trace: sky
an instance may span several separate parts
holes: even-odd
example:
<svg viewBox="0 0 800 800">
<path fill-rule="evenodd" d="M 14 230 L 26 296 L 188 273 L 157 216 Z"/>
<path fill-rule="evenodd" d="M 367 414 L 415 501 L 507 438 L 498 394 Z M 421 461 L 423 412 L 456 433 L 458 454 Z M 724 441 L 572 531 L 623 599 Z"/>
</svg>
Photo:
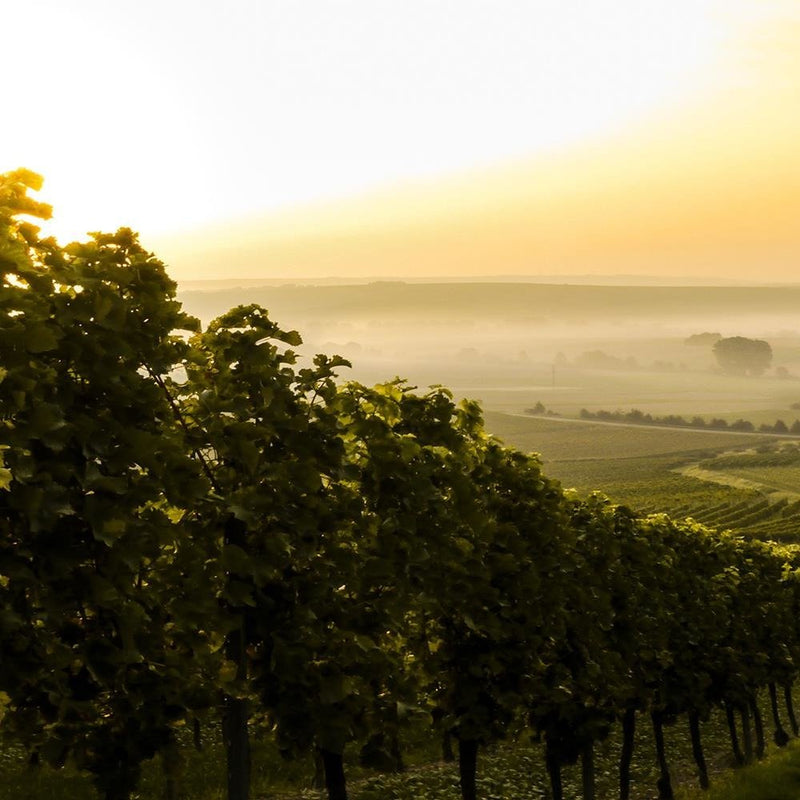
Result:
<svg viewBox="0 0 800 800">
<path fill-rule="evenodd" d="M 178 280 L 213 278 L 385 277 L 618 274 L 787 281 L 800 274 L 800 0 L 231 0 L 224 5 L 196 0 L 28 0 L 3 10 L 4 62 L 13 65 L 4 84 L 4 109 L 0 135 L 0 173 L 23 165 L 45 175 L 42 199 L 54 205 L 50 231 L 64 241 L 127 224 L 140 232 L 143 243 L 163 257 Z"/>
</svg>

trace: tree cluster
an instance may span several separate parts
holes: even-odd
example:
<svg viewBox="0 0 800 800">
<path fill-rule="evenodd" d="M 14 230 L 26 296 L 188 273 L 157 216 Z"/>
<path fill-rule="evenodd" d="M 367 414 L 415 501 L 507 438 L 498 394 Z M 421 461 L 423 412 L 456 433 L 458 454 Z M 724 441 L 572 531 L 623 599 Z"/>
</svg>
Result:
<svg viewBox="0 0 800 800">
<path fill-rule="evenodd" d="M 641 518 L 598 497 L 580 501 L 543 475 L 538 459 L 503 446 L 485 433 L 477 404 L 457 402 L 441 387 L 419 395 L 400 380 L 372 387 L 335 378 L 343 360 L 319 354 L 306 364 L 296 353 L 299 335 L 280 329 L 260 306 L 238 306 L 203 328 L 181 310 L 163 266 L 125 229 L 61 248 L 19 217 L 49 213 L 26 195 L 38 178 L 20 170 L 0 179 L 0 691 L 4 727 L 37 758 L 58 766 L 69 760 L 91 773 L 104 800 L 126 800 L 136 786 L 142 764 L 155 753 L 175 751 L 175 727 L 219 714 L 228 758 L 228 797 L 245 800 L 249 791 L 249 724 L 266 718 L 287 755 L 315 749 L 323 764 L 330 799 L 347 798 L 342 758 L 346 746 L 362 746 L 376 761 L 399 766 L 398 733 L 409 713 L 425 714 L 458 744 L 463 799 L 474 800 L 478 748 L 527 727 L 544 740 L 554 798 L 560 798 L 561 765 L 583 759 L 585 797 L 593 797 L 592 748 L 619 721 L 625 729 L 619 796 L 627 798 L 633 726 L 637 713 L 652 719 L 661 765 L 660 795 L 671 793 L 661 727 L 687 714 L 701 781 L 707 783 L 698 724 L 716 704 L 742 717 L 746 743 L 757 690 L 770 686 L 777 741 L 785 742 L 775 687 L 789 687 L 800 664 L 800 553 L 736 538 L 664 516 Z"/>
<path fill-rule="evenodd" d="M 773 424 L 763 423 L 756 428 L 754 423 L 740 418 L 730 423 L 721 417 L 708 420 L 700 416 L 695 416 L 690 419 L 674 414 L 660 416 L 647 413 L 635 408 L 627 411 L 619 410 L 611 411 L 602 409 L 595 411 L 582 408 L 579 413 L 580 419 L 622 423 L 676 427 L 682 427 L 743 432 L 756 432 L 782 434 L 800 434 L 800 420 L 795 419 L 790 428 L 783 420 L 779 419 Z M 543 413 L 534 408 L 526 409 L 526 413 L 536 414 Z M 553 416 L 553 412 L 545 412 Z"/>
<path fill-rule="evenodd" d="M 773 355 L 771 347 L 767 341 L 738 336 L 721 338 L 714 343 L 712 349 L 719 364 L 724 372 L 735 375 L 748 375 L 761 376 L 771 365 Z"/>
</svg>

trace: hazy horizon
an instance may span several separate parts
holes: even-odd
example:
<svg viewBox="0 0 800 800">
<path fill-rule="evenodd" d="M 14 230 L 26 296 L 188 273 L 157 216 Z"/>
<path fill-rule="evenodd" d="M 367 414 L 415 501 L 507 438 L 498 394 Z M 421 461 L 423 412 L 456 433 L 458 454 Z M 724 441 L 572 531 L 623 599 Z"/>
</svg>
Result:
<svg viewBox="0 0 800 800">
<path fill-rule="evenodd" d="M 739 280 L 724 277 L 710 278 L 688 275 L 666 276 L 597 274 L 576 274 L 572 275 L 487 275 L 465 276 L 453 275 L 411 276 L 393 275 L 342 276 L 300 277 L 296 276 L 183 279 L 176 281 L 183 290 L 196 291 L 259 287 L 310 286 L 360 286 L 372 284 L 453 284 L 464 283 L 535 284 L 577 286 L 662 287 L 712 288 L 717 287 L 794 287 L 800 285 L 800 277 L 795 281 Z"/>
</svg>

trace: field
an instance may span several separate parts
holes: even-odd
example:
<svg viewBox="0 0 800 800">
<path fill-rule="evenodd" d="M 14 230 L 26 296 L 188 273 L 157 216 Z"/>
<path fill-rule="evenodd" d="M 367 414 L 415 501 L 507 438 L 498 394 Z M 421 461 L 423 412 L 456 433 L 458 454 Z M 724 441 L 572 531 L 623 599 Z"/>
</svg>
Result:
<svg viewBox="0 0 800 800">
<path fill-rule="evenodd" d="M 781 439 L 762 435 L 585 424 L 574 420 L 582 410 L 638 410 L 656 416 L 675 415 L 751 422 L 756 428 L 782 420 L 789 428 L 800 416 L 800 337 L 795 320 L 800 291 L 797 287 L 686 287 L 557 285 L 500 283 L 427 283 L 379 282 L 360 285 L 212 287 L 210 291 L 186 289 L 180 295 L 188 310 L 206 320 L 238 302 L 261 302 L 282 325 L 298 329 L 306 342 L 299 349 L 301 361 L 314 352 L 339 353 L 353 362 L 340 376 L 370 384 L 401 377 L 422 391 L 429 385 L 446 385 L 458 397 L 477 399 L 484 407 L 488 429 L 509 444 L 542 455 L 547 473 L 583 493 L 598 490 L 643 512 L 664 511 L 754 535 L 793 540 L 800 525 L 795 504 L 800 497 L 800 465 L 741 463 L 722 470 L 705 462 L 721 453 L 763 446 L 777 447 Z M 768 341 L 774 354 L 771 368 L 761 377 L 723 375 L 709 346 L 689 345 L 686 339 L 699 332 L 752 336 Z M 539 403 L 563 419 L 534 419 L 523 412 Z"/>
<path fill-rule="evenodd" d="M 794 446 L 794 462 L 786 463 L 787 440 L 780 437 L 593 423 L 486 412 L 487 428 L 509 445 L 541 454 L 546 474 L 583 494 L 599 490 L 615 501 L 624 503 L 643 513 L 665 512 L 677 517 L 688 516 L 713 527 L 734 529 L 747 535 L 784 541 L 800 541 L 800 456 Z"/>
<path fill-rule="evenodd" d="M 764 421 L 774 422 L 775 410 L 788 417 L 791 403 L 800 401 L 800 336 L 796 314 L 800 298 L 799 287 L 705 287 L 571 286 L 501 283 L 422 284 L 378 282 L 352 286 L 282 286 L 180 291 L 179 296 L 188 311 L 207 321 L 238 303 L 261 303 L 283 327 L 297 329 L 306 341 L 300 352 L 340 353 L 353 361 L 352 377 L 371 383 L 400 375 L 421 386 L 437 383 L 482 399 L 488 408 L 516 412 L 539 401 L 571 415 L 584 406 L 592 408 L 644 405 L 653 413 L 766 414 Z M 773 350 L 772 369 L 761 379 L 727 377 L 719 374 L 710 347 L 686 345 L 688 336 L 705 331 L 764 338 Z"/>
<path fill-rule="evenodd" d="M 758 424 L 782 418 L 789 424 L 800 415 L 791 405 L 800 399 L 800 382 L 767 377 L 760 379 L 727 376 L 713 372 L 710 367 L 706 370 L 629 372 L 569 367 L 548 368 L 534 372 L 527 385 L 509 385 L 475 382 L 468 385 L 458 382 L 448 383 L 460 394 L 470 395 L 482 400 L 486 408 L 513 413 L 534 405 L 538 400 L 556 412 L 576 417 L 582 407 L 593 411 L 637 408 L 655 415 L 679 414 L 687 416 L 721 417 L 731 421 L 741 417 Z"/>
<path fill-rule="evenodd" d="M 582 407 L 593 411 L 637 408 L 653 415 L 677 414 L 772 425 L 779 418 L 790 426 L 800 415 L 800 367 L 800 332 L 795 311 L 800 303 L 799 287 L 681 287 L 554 285 L 527 283 L 409 283 L 384 281 L 358 285 L 314 286 L 307 285 L 187 288 L 178 293 L 187 310 L 207 321 L 238 303 L 261 303 L 283 327 L 297 329 L 305 340 L 298 352 L 305 358 L 316 352 L 341 354 L 352 362 L 352 369 L 342 371 L 342 378 L 377 383 L 399 376 L 422 388 L 435 384 L 449 386 L 455 394 L 480 400 L 486 410 L 517 414 L 539 402 L 563 416 L 577 417 Z M 688 345 L 687 337 L 702 332 L 758 337 L 768 341 L 773 351 L 772 367 L 760 378 L 721 374 L 710 346 Z"/>
<path fill-rule="evenodd" d="M 750 434 L 643 427 L 586 422 L 568 419 L 549 419 L 521 414 L 513 415 L 486 411 L 486 425 L 488 430 L 507 443 L 525 451 L 533 451 L 541 454 L 545 462 L 592 460 L 610 461 L 681 454 L 702 458 L 732 447 L 750 447 L 768 442 L 768 437 Z"/>
</svg>

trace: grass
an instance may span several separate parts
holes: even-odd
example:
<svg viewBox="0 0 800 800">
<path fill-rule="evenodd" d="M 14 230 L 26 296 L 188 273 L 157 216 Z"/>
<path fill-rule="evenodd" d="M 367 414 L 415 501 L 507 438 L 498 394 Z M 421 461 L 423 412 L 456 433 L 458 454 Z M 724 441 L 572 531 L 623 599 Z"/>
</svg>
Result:
<svg viewBox="0 0 800 800">
<path fill-rule="evenodd" d="M 746 767 L 724 776 L 719 785 L 706 792 L 698 790 L 686 790 L 679 793 L 678 800 L 756 800 L 796 800 L 800 795 L 800 742 L 794 741 L 784 750 L 774 755 L 766 762 Z"/>
<path fill-rule="evenodd" d="M 531 742 L 528 734 L 522 733 L 518 739 L 500 743 L 480 754 L 478 766 L 478 796 L 484 800 L 524 800 L 550 797 L 541 745 Z M 432 763 L 421 769 L 398 775 L 375 775 L 359 781 L 350 781 L 350 800 L 459 800 L 457 768 L 455 764 Z M 668 762 L 679 800 L 693 800 L 702 796 L 694 792 L 696 777 L 685 717 L 665 729 Z M 713 787 L 727 785 L 738 778 L 739 772 L 732 774 L 729 741 L 723 713 L 716 710 L 702 726 L 704 748 Z M 640 716 L 637 722 L 636 743 L 632 765 L 631 800 L 653 800 L 658 775 L 652 733 L 646 717 Z M 607 738 L 595 746 L 597 800 L 614 800 L 618 792 L 618 763 L 621 745 L 618 727 L 614 727 Z M 580 763 L 563 768 L 564 797 L 575 798 L 581 797 L 581 776 Z M 291 800 L 322 800 L 323 794 L 306 791 Z M 770 764 L 781 762 L 784 753 L 769 745 Z M 736 795 L 753 800 L 779 800 L 768 794 Z M 762 713 L 767 710 L 762 697 Z M 713 800 L 729 800 L 723 795 Z"/>
<path fill-rule="evenodd" d="M 729 741 L 723 713 L 715 710 L 702 725 L 703 742 L 712 782 L 712 794 L 695 793 L 696 776 L 685 717 L 665 729 L 668 762 L 678 800 L 698 800 L 701 796 L 713 800 L 781 800 L 800 796 L 800 739 L 781 752 L 768 743 L 768 763 L 733 772 Z M 457 764 L 437 761 L 438 745 L 428 728 L 409 731 L 404 747 L 411 769 L 401 774 L 379 774 L 358 767 L 355 749 L 347 754 L 347 773 L 351 800 L 459 800 Z M 549 797 L 541 745 L 531 741 L 530 733 L 523 732 L 480 753 L 478 768 L 479 797 L 483 800 L 525 800 Z M 97 800 L 89 780 L 73 772 L 26 767 L 17 750 L 8 747 L 4 749 L 0 800 Z M 312 772 L 310 758 L 291 762 L 281 758 L 270 736 L 255 737 L 253 757 L 253 800 L 263 800 L 267 797 L 283 800 L 323 800 L 325 794 L 308 788 Z M 187 742 L 182 754 L 185 761 L 176 796 L 178 800 L 224 800 L 224 758 L 216 727 L 208 729 L 203 753 L 194 752 Z M 637 721 L 636 744 L 632 765 L 632 800 L 653 800 L 657 775 L 653 738 L 647 717 L 640 715 Z M 617 796 L 618 766 L 621 744 L 617 725 L 605 740 L 596 744 L 595 756 L 597 800 L 613 800 Z M 144 765 L 144 780 L 133 800 L 155 800 L 164 796 L 163 768 L 158 757 Z M 581 764 L 563 768 L 565 797 L 580 798 Z M 767 721 L 767 697 L 761 694 L 762 713 Z M 795 794 L 782 791 L 791 785 Z"/>
<path fill-rule="evenodd" d="M 778 751 L 773 745 L 768 751 L 769 761 L 754 767 L 732 771 L 728 736 L 722 712 L 716 710 L 702 726 L 704 746 L 712 782 L 712 794 L 695 791 L 696 778 L 685 718 L 665 729 L 668 760 L 678 800 L 698 800 L 701 796 L 714 800 L 781 800 L 800 796 L 800 742 L 794 742 L 786 751 Z M 523 800 L 548 797 L 549 793 L 540 745 L 530 744 L 524 735 L 519 741 L 499 744 L 481 755 L 479 762 L 479 796 L 484 800 Z M 378 776 L 352 787 L 352 800 L 456 800 L 459 796 L 456 766 L 439 764 L 410 775 L 392 775 Z M 632 766 L 631 800 L 650 800 L 656 796 L 655 752 L 651 732 L 645 718 L 640 717 L 637 724 L 636 744 Z M 617 796 L 618 786 L 619 731 L 615 728 L 609 737 L 596 746 L 596 784 L 598 800 L 612 800 Z M 580 797 L 580 764 L 563 768 L 564 797 Z M 794 793 L 774 794 L 771 789 L 773 785 L 794 787 Z M 757 785 L 750 777 L 753 773 L 773 776 Z M 745 788 L 738 794 L 724 794 L 740 784 Z M 319 795 L 307 794 L 315 800 Z"/>
</svg>

